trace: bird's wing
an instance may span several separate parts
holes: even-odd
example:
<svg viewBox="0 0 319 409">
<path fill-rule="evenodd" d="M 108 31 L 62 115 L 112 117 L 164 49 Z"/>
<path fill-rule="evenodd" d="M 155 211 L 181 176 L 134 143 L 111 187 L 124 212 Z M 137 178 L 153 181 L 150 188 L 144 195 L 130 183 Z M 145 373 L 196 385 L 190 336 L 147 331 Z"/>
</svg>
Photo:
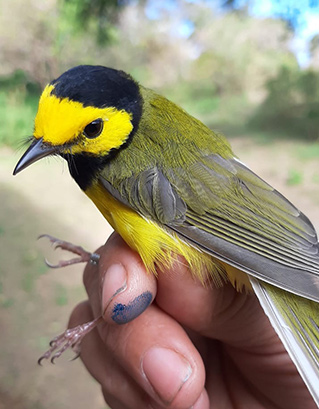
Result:
<svg viewBox="0 0 319 409">
<path fill-rule="evenodd" d="M 195 246 L 236 267 L 257 278 L 297 294 L 319 301 L 319 248 L 316 233 L 310 221 L 282 195 L 261 179 L 235 158 L 225 159 L 217 154 L 203 156 L 185 169 L 177 166 L 162 170 L 155 166 L 123 180 L 115 186 L 102 177 L 101 182 L 111 194 L 141 214 L 170 229 Z"/>
<path fill-rule="evenodd" d="M 271 323 L 296 366 L 318 407 L 319 407 L 319 338 L 318 315 L 318 304 L 312 301 L 284 291 L 261 281 L 251 278 L 250 280 L 253 288 L 261 304 Z"/>
</svg>

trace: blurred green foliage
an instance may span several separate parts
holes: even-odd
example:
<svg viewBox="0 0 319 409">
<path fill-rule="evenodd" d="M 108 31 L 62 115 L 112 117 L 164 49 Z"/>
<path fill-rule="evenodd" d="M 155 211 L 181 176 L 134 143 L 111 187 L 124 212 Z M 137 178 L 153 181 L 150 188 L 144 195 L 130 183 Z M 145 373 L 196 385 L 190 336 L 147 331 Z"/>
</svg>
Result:
<svg viewBox="0 0 319 409">
<path fill-rule="evenodd" d="M 0 77 L 0 108 L 2 119 L 0 127 L 0 145 L 10 145 L 18 148 L 23 139 L 29 137 L 32 130 L 33 119 L 36 113 L 40 93 L 41 89 L 39 84 L 29 80 L 25 72 L 18 70 L 7 76 Z"/>
<path fill-rule="evenodd" d="M 9 4 L 4 0 L 0 0 L 1 11 L 0 22 L 0 60 L 0 107 L 2 118 L 0 125 L 0 143 L 17 147 L 17 142 L 32 133 L 33 119 L 36 112 L 40 89 L 48 82 L 72 66 L 79 64 L 100 64 L 122 69 L 130 73 L 144 85 L 155 89 L 176 102 L 211 127 L 232 135 L 256 132 L 265 140 L 272 135 L 292 136 L 312 140 L 318 140 L 319 110 L 319 75 L 316 70 L 319 66 L 319 37 L 315 36 L 309 44 L 310 59 L 308 69 L 300 69 L 296 57 L 291 51 L 291 44 L 294 34 L 292 26 L 280 18 L 254 18 L 248 14 L 248 8 L 234 9 L 234 2 L 224 1 L 217 2 L 201 1 L 172 0 L 168 2 L 156 2 L 148 0 L 52 0 L 45 2 L 38 0 L 15 0 Z"/>
<path fill-rule="evenodd" d="M 319 144 L 315 142 L 311 143 L 307 143 L 306 145 L 301 146 L 297 146 L 297 153 L 296 151 L 298 158 L 299 158 L 305 162 L 314 159 L 319 159 Z"/>
<path fill-rule="evenodd" d="M 72 21 L 74 27 L 79 31 L 86 31 L 90 30 L 96 38 L 97 44 L 104 45 L 113 40 L 113 35 L 114 27 L 118 22 L 119 14 L 121 10 L 130 1 L 108 0 L 64 0 L 62 3 L 62 11 L 69 10 L 68 16 Z"/>
<path fill-rule="evenodd" d="M 295 169 L 291 169 L 289 172 L 288 176 L 287 181 L 286 180 L 287 185 L 293 186 L 300 185 L 303 181 L 303 173 Z"/>
<path fill-rule="evenodd" d="M 281 131 L 285 134 L 308 140 L 319 140 L 319 73 L 312 70 L 292 70 L 284 66 L 280 70 L 277 76 L 266 82 L 267 96 L 256 110 L 249 123 L 253 127 L 257 129 L 263 128 L 265 130 L 274 131 L 272 130 Z"/>
</svg>

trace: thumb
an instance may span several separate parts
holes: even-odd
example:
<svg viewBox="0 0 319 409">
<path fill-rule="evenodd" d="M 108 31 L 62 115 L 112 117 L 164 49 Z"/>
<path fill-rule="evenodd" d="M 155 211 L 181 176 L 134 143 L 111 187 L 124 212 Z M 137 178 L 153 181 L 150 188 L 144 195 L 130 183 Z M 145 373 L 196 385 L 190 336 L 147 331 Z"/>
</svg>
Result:
<svg viewBox="0 0 319 409">
<path fill-rule="evenodd" d="M 147 273 L 145 268 L 138 254 L 128 247 L 121 237 L 117 233 L 113 233 L 104 246 L 101 247 L 97 252 L 100 256 L 99 264 L 96 267 L 88 265 L 84 273 L 84 282 L 92 308 L 94 316 L 98 316 L 102 314 L 106 322 L 120 324 L 125 324 L 137 317 L 150 305 L 156 294 L 156 278 L 151 274 Z"/>
</svg>

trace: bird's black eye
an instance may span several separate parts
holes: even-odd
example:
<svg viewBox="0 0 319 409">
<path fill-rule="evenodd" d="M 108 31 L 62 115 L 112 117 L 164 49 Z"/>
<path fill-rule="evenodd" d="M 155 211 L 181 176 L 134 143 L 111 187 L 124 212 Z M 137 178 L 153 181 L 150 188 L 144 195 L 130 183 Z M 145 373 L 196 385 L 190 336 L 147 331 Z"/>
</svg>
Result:
<svg viewBox="0 0 319 409">
<path fill-rule="evenodd" d="M 103 127 L 103 120 L 101 119 L 97 119 L 93 121 L 85 127 L 83 132 L 86 137 L 92 139 L 97 137 L 101 134 Z"/>
</svg>

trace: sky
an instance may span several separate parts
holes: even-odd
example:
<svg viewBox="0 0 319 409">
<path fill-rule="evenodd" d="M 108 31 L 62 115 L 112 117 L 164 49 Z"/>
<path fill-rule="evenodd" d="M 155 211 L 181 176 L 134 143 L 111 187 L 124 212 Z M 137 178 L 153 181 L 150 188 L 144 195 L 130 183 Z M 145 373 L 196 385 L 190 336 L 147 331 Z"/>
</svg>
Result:
<svg viewBox="0 0 319 409">
<path fill-rule="evenodd" d="M 319 13 L 307 13 L 305 16 L 305 24 L 301 28 L 297 34 L 294 40 L 293 45 L 293 49 L 297 56 L 299 62 L 301 66 L 306 66 L 309 59 L 309 50 L 308 46 L 309 42 L 313 37 L 315 35 L 319 33 Z"/>
<path fill-rule="evenodd" d="M 249 13 L 254 16 L 263 18 L 268 17 L 281 17 L 289 20 L 294 28 L 295 35 L 291 45 L 291 49 L 295 54 L 301 67 L 307 67 L 309 60 L 309 42 L 314 35 L 319 34 L 319 0 L 235 0 L 233 5 L 236 9 L 244 6 L 248 6 Z M 146 12 L 149 18 L 158 18 L 160 14 L 160 9 L 173 10 L 178 6 L 178 1 L 174 0 L 163 0 L 161 3 L 156 0 L 149 0 Z M 179 28 L 180 34 L 187 37 L 192 33 L 193 27 L 192 22 L 185 21 Z M 206 3 L 216 7 L 220 6 L 224 2 L 221 0 L 185 0 L 194 3 L 201 1 L 206 1 Z"/>
<path fill-rule="evenodd" d="M 293 24 L 295 31 L 295 36 L 292 45 L 292 50 L 296 55 L 301 66 L 306 67 L 309 60 L 309 41 L 317 34 L 319 34 L 319 0 L 250 0 L 249 12 L 253 15 L 259 17 L 279 17 L 288 18 Z M 235 5 L 239 7 L 247 3 L 247 0 L 235 0 Z"/>
</svg>

